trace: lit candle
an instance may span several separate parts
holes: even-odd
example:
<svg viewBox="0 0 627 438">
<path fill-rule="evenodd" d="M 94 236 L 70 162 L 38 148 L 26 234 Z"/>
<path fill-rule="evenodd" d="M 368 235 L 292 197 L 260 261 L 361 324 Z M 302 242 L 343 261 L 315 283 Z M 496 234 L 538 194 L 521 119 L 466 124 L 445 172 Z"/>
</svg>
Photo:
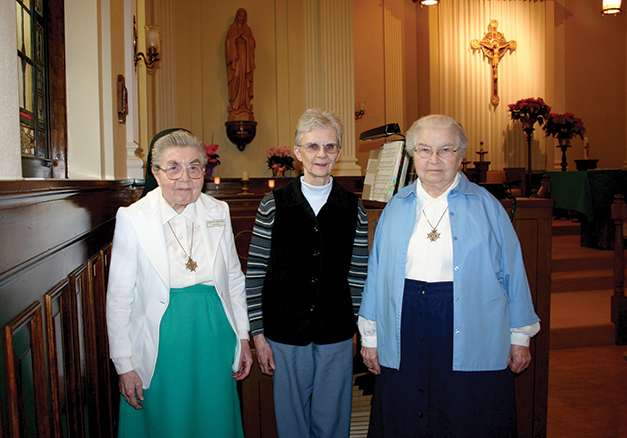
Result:
<svg viewBox="0 0 627 438">
<path fill-rule="evenodd" d="M 249 179 L 249 172 L 247 171 L 243 171 L 242 180 L 244 181 L 248 181 Z"/>
<path fill-rule="evenodd" d="M 221 181 L 220 177 L 214 177 L 214 185 L 218 186 L 220 185 Z"/>
<path fill-rule="evenodd" d="M 275 187 L 275 181 L 271 179 L 272 180 L 268 180 L 268 186 L 271 190 L 272 189 Z"/>
</svg>

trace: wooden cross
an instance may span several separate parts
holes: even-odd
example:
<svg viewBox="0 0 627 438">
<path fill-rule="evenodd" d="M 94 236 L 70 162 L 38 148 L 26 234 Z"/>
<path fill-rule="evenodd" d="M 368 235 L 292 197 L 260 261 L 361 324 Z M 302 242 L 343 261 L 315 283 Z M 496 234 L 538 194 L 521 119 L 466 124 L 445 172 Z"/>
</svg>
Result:
<svg viewBox="0 0 627 438">
<path fill-rule="evenodd" d="M 474 49 L 481 49 L 486 57 L 491 58 L 493 86 L 493 94 L 491 97 L 491 103 L 496 107 L 500 100 L 498 93 L 498 67 L 500 60 L 505 54 L 507 50 L 512 51 L 516 49 L 517 45 L 516 41 L 507 41 L 502 33 L 497 31 L 498 24 L 498 20 L 491 20 L 488 31 L 484 36 L 482 40 L 473 39 L 470 46 Z"/>
</svg>

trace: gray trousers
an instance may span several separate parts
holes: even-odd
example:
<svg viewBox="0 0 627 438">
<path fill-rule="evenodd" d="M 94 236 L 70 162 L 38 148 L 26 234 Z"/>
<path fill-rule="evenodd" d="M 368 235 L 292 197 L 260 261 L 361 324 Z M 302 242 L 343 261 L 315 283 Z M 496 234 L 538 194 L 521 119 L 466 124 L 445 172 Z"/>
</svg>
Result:
<svg viewBox="0 0 627 438">
<path fill-rule="evenodd" d="M 298 346 L 282 344 L 267 339 L 273 351 L 276 367 L 273 378 L 275 415 L 279 438 L 348 438 L 350 434 L 353 370 L 353 338 L 335 344 Z"/>
</svg>

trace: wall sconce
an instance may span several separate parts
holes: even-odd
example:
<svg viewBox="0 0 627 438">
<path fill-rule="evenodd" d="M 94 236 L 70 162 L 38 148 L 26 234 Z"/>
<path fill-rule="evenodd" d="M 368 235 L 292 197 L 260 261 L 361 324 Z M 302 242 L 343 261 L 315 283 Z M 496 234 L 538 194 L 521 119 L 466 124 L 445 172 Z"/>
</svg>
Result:
<svg viewBox="0 0 627 438">
<path fill-rule="evenodd" d="M 360 120 L 364 115 L 366 111 L 366 104 L 364 101 L 360 101 L 356 103 L 355 108 L 355 120 Z"/>
<path fill-rule="evenodd" d="M 439 2 L 439 0 L 420 0 L 421 6 L 426 6 L 437 5 Z M 413 0 L 414 4 L 415 3 L 419 0 Z"/>
<path fill-rule="evenodd" d="M 622 11 L 621 5 L 622 1 L 620 0 L 603 0 L 603 6 L 602 13 L 605 15 L 617 15 L 621 13 Z"/>
<path fill-rule="evenodd" d="M 159 26 L 145 26 L 146 36 L 147 55 L 141 52 L 138 52 L 138 39 L 136 19 L 134 15 L 133 20 L 133 40 L 134 58 L 135 72 L 140 59 L 143 59 L 147 69 L 151 70 L 156 62 L 159 61 L 160 41 Z"/>
</svg>

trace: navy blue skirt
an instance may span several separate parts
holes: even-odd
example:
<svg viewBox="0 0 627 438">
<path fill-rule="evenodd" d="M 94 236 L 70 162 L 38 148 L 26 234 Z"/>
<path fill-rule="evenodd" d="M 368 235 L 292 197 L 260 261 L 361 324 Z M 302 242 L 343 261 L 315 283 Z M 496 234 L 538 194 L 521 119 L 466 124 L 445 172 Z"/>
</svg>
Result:
<svg viewBox="0 0 627 438">
<path fill-rule="evenodd" d="M 368 438 L 449 437 L 516 437 L 516 420 L 514 382 L 514 375 L 508 368 L 500 371 L 474 372 L 452 371 L 453 343 L 453 282 L 429 283 L 406 279 L 403 300 L 401 326 L 401 361 L 399 370 L 381 367 L 381 375 L 376 377 Z"/>
</svg>

